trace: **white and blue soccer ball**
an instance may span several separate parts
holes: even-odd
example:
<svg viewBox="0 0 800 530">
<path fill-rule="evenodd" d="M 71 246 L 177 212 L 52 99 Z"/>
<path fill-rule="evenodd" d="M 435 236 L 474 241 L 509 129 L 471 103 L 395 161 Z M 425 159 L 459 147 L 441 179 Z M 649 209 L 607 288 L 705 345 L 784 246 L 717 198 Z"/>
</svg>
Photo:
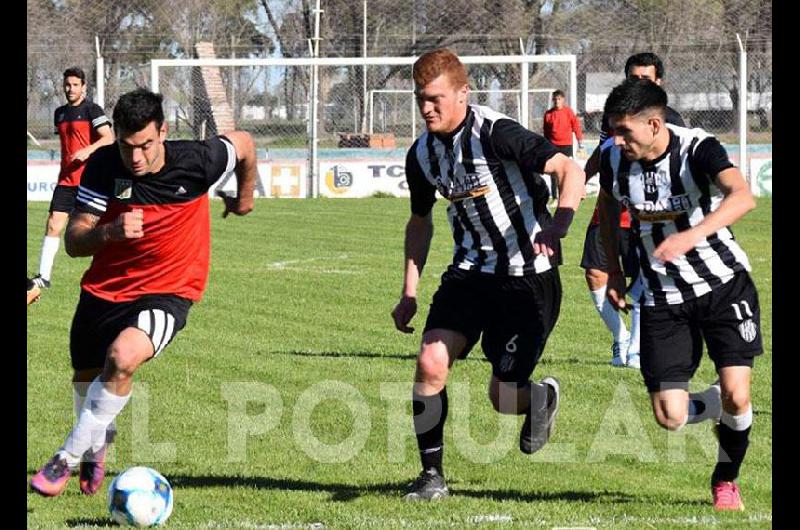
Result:
<svg viewBox="0 0 800 530">
<path fill-rule="evenodd" d="M 150 527 L 161 525 L 168 519 L 173 509 L 173 491 L 168 481 L 158 472 L 151 468 L 139 466 L 130 468 L 121 473 L 111 482 L 108 492 L 108 506 L 112 519 L 117 523 L 123 526 Z"/>
</svg>

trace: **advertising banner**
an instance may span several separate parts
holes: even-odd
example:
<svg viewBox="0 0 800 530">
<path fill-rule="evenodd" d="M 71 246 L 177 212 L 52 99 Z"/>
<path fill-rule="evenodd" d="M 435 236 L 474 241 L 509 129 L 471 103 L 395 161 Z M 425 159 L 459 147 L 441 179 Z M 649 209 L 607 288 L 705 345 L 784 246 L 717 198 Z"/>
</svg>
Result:
<svg viewBox="0 0 800 530">
<path fill-rule="evenodd" d="M 320 162 L 320 176 L 319 191 L 321 196 L 330 197 L 352 198 L 357 197 L 369 197 L 378 192 L 404 198 L 409 196 L 404 167 L 405 163 L 404 159 L 377 159 L 356 161 L 348 160 L 324 160 Z"/>
</svg>

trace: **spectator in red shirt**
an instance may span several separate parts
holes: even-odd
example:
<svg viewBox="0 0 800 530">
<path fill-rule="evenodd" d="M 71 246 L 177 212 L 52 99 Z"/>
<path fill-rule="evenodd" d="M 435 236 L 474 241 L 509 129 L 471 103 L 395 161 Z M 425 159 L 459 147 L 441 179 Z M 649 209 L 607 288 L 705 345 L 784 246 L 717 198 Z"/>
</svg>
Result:
<svg viewBox="0 0 800 530">
<path fill-rule="evenodd" d="M 559 151 L 569 157 L 573 157 L 573 142 L 572 133 L 574 132 L 578 142 L 578 148 L 582 149 L 582 143 L 583 137 L 579 121 L 571 108 L 565 104 L 565 93 L 561 90 L 555 90 L 552 94 L 553 107 L 544 113 L 543 133 L 544 137 L 550 141 Z"/>
</svg>

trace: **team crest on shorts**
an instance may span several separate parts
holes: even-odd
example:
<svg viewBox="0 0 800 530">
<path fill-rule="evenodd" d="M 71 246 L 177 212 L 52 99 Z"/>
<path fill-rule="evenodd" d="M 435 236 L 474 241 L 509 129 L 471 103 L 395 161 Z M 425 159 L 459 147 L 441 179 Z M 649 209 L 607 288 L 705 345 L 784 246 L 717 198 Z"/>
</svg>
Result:
<svg viewBox="0 0 800 530">
<path fill-rule="evenodd" d="M 757 335 L 757 327 L 752 319 L 747 319 L 738 325 L 739 332 L 742 339 L 749 343 L 754 341 Z"/>
<path fill-rule="evenodd" d="M 132 180 L 128 179 L 115 179 L 115 187 L 114 194 L 116 198 L 121 199 L 130 199 L 132 196 Z"/>
<path fill-rule="evenodd" d="M 512 355 L 506 354 L 501 357 L 499 365 L 500 370 L 502 373 L 506 373 L 511 372 L 515 363 L 515 359 Z"/>
</svg>

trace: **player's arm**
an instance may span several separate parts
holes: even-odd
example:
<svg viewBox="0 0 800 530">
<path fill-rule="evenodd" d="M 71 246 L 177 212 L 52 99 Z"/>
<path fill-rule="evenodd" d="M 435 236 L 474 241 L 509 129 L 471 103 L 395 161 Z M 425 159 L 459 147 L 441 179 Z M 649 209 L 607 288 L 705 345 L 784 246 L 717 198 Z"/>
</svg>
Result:
<svg viewBox="0 0 800 530">
<path fill-rule="evenodd" d="M 426 180 L 415 154 L 416 141 L 407 154 L 405 167 L 407 181 L 411 198 L 411 215 L 405 227 L 404 250 L 404 275 L 403 284 L 400 300 L 391 314 L 396 328 L 405 333 L 412 333 L 415 328 L 407 326 L 417 311 L 417 289 L 427 258 L 433 234 L 432 209 L 435 199 L 435 188 Z"/>
<path fill-rule="evenodd" d="M 70 257 L 80 257 L 93 255 L 110 242 L 123 241 L 129 239 L 135 239 L 143 237 L 143 210 L 134 208 L 132 211 L 124 212 L 113 221 L 108 223 L 99 224 L 100 217 L 95 214 L 76 210 L 71 213 L 65 233 L 65 250 Z"/>
<path fill-rule="evenodd" d="M 84 162 L 99 148 L 103 146 L 112 144 L 115 140 L 115 136 L 112 128 L 110 124 L 107 122 L 95 129 L 100 137 L 95 142 L 75 152 L 71 157 L 71 161 L 76 161 Z"/>
<path fill-rule="evenodd" d="M 254 208 L 254 192 L 257 175 L 256 150 L 252 136 L 247 131 L 227 131 L 223 136 L 230 141 L 236 152 L 236 164 L 234 170 L 237 182 L 237 197 L 231 197 L 221 192 L 217 194 L 225 201 L 225 209 L 223 213 L 223 218 L 232 213 L 239 216 L 248 214 Z"/>
<path fill-rule="evenodd" d="M 558 247 L 558 240 L 566 236 L 571 223 L 583 197 L 585 182 L 585 174 L 578 164 L 573 160 L 558 152 L 545 162 L 544 172 L 556 177 L 559 191 L 557 207 L 550 225 L 537 234 L 534 243 L 534 250 L 536 254 L 544 253 L 549 256 L 553 255 Z"/>
<path fill-rule="evenodd" d="M 599 166 L 601 150 L 601 143 L 598 143 L 598 146 L 594 149 L 592 153 L 588 159 L 584 167 L 585 177 L 587 182 L 594 175 L 599 171 Z"/>
<path fill-rule="evenodd" d="M 619 253 L 620 243 L 620 234 L 619 221 L 621 213 L 620 203 L 602 187 L 599 191 L 597 200 L 600 237 L 606 256 L 608 280 L 607 297 L 615 309 L 626 309 L 625 292 L 625 277 L 621 266 Z"/>
<path fill-rule="evenodd" d="M 671 261 L 683 255 L 694 247 L 701 240 L 734 223 L 755 207 L 756 205 L 748 184 L 739 170 L 730 162 L 724 149 L 714 137 L 708 137 L 697 145 L 690 168 L 695 176 L 713 175 L 713 180 L 724 196 L 717 209 L 707 214 L 702 221 L 695 226 L 667 237 L 654 251 L 654 257 L 665 262 Z"/>
<path fill-rule="evenodd" d="M 612 145 L 610 144 L 604 145 L 609 138 L 613 138 L 612 130 L 609 123 L 608 117 L 604 112 L 601 118 L 601 124 L 598 144 L 585 164 L 584 169 L 587 181 L 594 175 L 600 171 L 600 164 L 601 154 L 605 147 Z"/>
<path fill-rule="evenodd" d="M 529 178 L 535 174 L 547 173 L 556 177 L 559 192 L 557 209 L 549 226 L 537 233 L 534 243 L 534 253 L 539 254 L 544 253 L 548 256 L 552 256 L 557 248 L 558 240 L 566 235 L 569 227 L 583 195 L 585 176 L 583 171 L 577 163 L 557 151 L 554 146 L 543 137 L 523 127 L 517 122 L 507 119 L 500 119 L 494 124 L 491 136 L 492 144 L 499 157 L 516 161 L 522 170 L 523 178 Z"/>
<path fill-rule="evenodd" d="M 405 333 L 412 333 L 415 328 L 407 326 L 417 310 L 417 290 L 422 272 L 427 259 L 433 234 L 432 215 L 430 211 L 426 216 L 417 215 L 412 213 L 406 225 L 404 244 L 404 279 L 400 301 L 392 312 L 396 328 Z"/>
</svg>

